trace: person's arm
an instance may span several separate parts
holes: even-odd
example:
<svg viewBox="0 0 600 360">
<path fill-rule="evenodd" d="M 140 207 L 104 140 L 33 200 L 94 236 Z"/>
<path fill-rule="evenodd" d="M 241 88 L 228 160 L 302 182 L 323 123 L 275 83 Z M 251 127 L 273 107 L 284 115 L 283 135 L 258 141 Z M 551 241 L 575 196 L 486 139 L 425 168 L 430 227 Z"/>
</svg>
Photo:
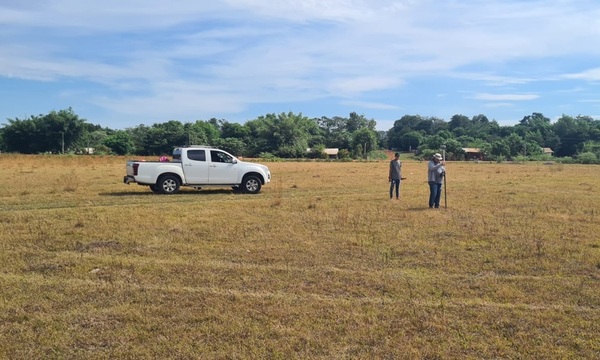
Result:
<svg viewBox="0 0 600 360">
<path fill-rule="evenodd" d="M 439 168 L 443 166 L 441 162 L 436 164 L 432 161 L 430 161 L 428 165 L 429 171 L 433 171 L 438 169 Z"/>
<path fill-rule="evenodd" d="M 402 176 L 402 163 L 400 160 L 399 165 L 400 163 L 399 172 L 399 176 L 400 180 L 404 180 L 407 178 L 403 177 Z"/>
</svg>

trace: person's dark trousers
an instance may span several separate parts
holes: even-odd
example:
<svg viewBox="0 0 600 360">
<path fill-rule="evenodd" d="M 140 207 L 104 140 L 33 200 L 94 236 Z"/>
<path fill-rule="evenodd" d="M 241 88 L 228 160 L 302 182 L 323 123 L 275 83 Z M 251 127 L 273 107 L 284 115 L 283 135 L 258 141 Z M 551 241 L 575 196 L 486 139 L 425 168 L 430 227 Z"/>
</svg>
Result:
<svg viewBox="0 0 600 360">
<path fill-rule="evenodd" d="M 392 199 L 394 190 L 395 188 L 396 198 L 399 199 L 399 192 L 400 180 L 398 179 L 392 179 L 390 183 L 390 199 Z"/>
<path fill-rule="evenodd" d="M 440 204 L 440 200 L 441 194 L 442 184 L 433 182 L 429 182 L 430 191 L 429 206 L 431 208 L 436 207 L 434 208 L 439 208 Z"/>
</svg>

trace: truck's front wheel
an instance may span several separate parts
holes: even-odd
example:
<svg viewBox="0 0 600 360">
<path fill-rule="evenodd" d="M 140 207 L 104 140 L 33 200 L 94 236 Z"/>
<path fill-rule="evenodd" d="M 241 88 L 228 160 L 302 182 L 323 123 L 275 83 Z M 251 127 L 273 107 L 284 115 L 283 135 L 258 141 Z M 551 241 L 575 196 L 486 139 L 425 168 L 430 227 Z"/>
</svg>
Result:
<svg viewBox="0 0 600 360">
<path fill-rule="evenodd" d="M 172 175 L 162 175 L 158 180 L 157 184 L 155 185 L 159 193 L 164 194 L 174 194 L 178 192 L 180 187 L 180 181 L 176 176 Z"/>
<path fill-rule="evenodd" d="M 251 175 L 244 177 L 243 182 L 241 186 L 244 192 L 251 194 L 255 194 L 259 192 L 260 192 L 262 184 L 260 180 L 257 176 Z"/>
</svg>

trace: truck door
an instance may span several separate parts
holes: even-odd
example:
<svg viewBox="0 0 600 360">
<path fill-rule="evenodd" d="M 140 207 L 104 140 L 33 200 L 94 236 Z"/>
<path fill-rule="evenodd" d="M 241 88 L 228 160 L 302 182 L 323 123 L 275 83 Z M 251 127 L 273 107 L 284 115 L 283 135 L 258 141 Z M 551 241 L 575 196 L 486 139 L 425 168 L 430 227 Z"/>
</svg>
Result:
<svg viewBox="0 0 600 360">
<path fill-rule="evenodd" d="M 237 163 L 234 163 L 234 158 L 230 155 L 224 152 L 217 150 L 210 150 L 211 160 L 209 171 L 209 183 L 214 184 L 233 184 L 237 183 L 238 167 Z"/>
<path fill-rule="evenodd" d="M 187 149 L 187 156 L 184 160 L 182 157 L 183 168 L 184 174 L 186 178 L 188 184 L 207 184 L 209 180 L 209 164 L 206 158 L 206 151 L 203 149 Z"/>
</svg>

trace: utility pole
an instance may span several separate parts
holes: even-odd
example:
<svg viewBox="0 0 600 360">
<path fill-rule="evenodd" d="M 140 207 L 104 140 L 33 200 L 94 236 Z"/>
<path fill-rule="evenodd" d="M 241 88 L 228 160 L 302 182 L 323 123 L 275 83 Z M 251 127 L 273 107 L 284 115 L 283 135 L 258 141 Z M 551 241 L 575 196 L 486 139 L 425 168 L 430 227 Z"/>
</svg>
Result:
<svg viewBox="0 0 600 360">
<path fill-rule="evenodd" d="M 63 131 L 59 132 L 61 133 L 61 138 L 62 152 L 60 153 L 64 154 L 64 145 L 65 147 L 64 138 L 64 133 Z"/>
</svg>

